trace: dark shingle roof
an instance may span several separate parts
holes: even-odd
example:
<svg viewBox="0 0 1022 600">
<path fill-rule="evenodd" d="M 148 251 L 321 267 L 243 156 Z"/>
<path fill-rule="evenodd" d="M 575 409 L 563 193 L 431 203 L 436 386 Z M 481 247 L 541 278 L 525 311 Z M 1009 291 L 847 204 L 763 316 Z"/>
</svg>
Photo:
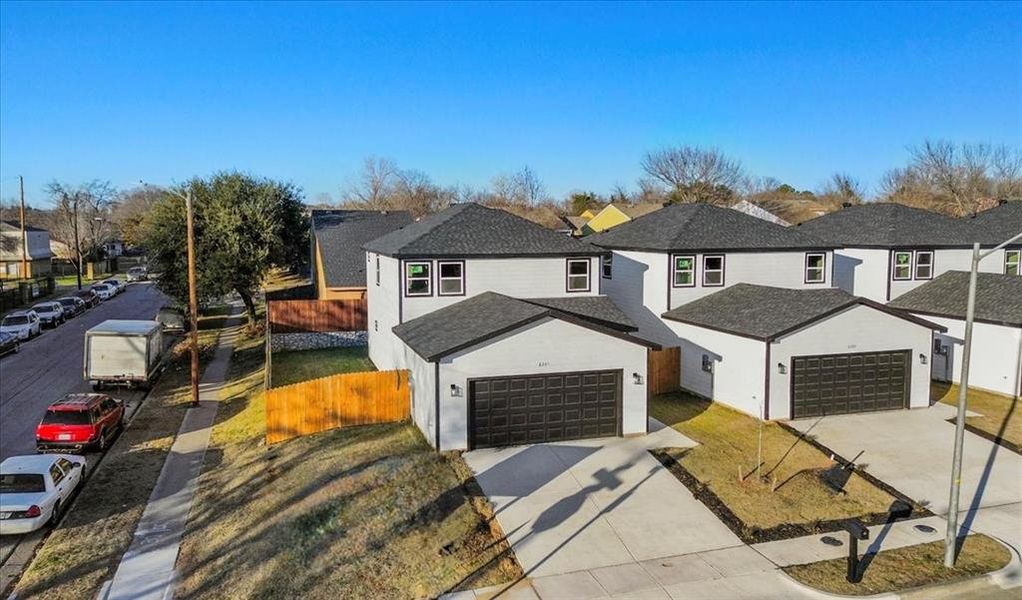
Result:
<svg viewBox="0 0 1022 600">
<path fill-rule="evenodd" d="M 996 245 L 1008 240 L 1022 232 L 1022 200 L 1017 200 L 1004 203 L 979 213 L 969 221 L 976 230 L 981 242 Z M 1012 245 L 1022 245 L 1022 240 Z"/>
<path fill-rule="evenodd" d="M 835 246 L 800 231 L 769 222 L 733 209 L 713 206 L 708 204 L 674 204 L 624 223 L 610 230 L 589 236 L 588 240 L 597 245 L 608 248 L 664 251 L 687 250 L 707 250 L 812 249 L 826 248 Z"/>
<path fill-rule="evenodd" d="M 650 343 L 624 334 L 636 329 L 608 297 L 551 298 L 543 299 L 517 299 L 493 292 L 486 292 L 395 326 L 393 332 L 418 354 L 428 360 L 433 360 L 515 329 L 542 318 L 551 317 L 568 320 L 645 345 Z"/>
<path fill-rule="evenodd" d="M 939 247 L 970 247 L 976 240 L 975 229 L 963 220 L 950 217 L 926 210 L 893 203 L 881 203 L 877 202 L 848 207 L 813 219 L 800 224 L 798 230 L 836 244 L 853 247 L 874 247 L 887 248 L 916 246 Z"/>
<path fill-rule="evenodd" d="M 603 253 L 600 249 L 502 210 L 483 206 L 475 203 L 458 204 L 370 242 L 364 247 L 368 250 L 395 257 L 460 257 L 597 255 Z"/>
<path fill-rule="evenodd" d="M 962 271 L 950 271 L 902 295 L 887 305 L 891 307 L 916 313 L 964 319 L 966 315 L 969 280 L 969 273 Z M 975 316 L 977 320 L 1001 324 L 1022 325 L 1022 276 L 991 273 L 977 273 Z"/>
<path fill-rule="evenodd" d="M 818 289 L 790 289 L 742 283 L 734 285 L 723 290 L 675 308 L 662 314 L 664 318 L 757 339 L 770 340 L 799 329 L 821 318 L 857 304 L 863 304 L 919 323 L 934 329 L 943 329 L 937 325 L 899 313 L 867 299 L 854 296 L 838 288 Z"/>
<path fill-rule="evenodd" d="M 366 242 L 391 232 L 412 222 L 410 213 L 403 211 L 382 212 L 353 210 L 313 210 L 312 215 L 313 232 L 319 244 L 326 284 L 330 287 L 364 287 L 366 283 L 366 261 L 363 246 Z"/>
</svg>

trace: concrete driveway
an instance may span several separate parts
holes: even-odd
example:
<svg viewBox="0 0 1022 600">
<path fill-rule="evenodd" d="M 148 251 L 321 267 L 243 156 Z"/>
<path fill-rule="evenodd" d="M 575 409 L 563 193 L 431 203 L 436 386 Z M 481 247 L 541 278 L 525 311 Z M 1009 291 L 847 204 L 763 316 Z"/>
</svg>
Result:
<svg viewBox="0 0 1022 600">
<path fill-rule="evenodd" d="M 651 448 L 696 446 L 692 440 L 654 421 L 659 430 L 640 438 L 608 438 L 472 451 L 463 455 L 495 509 L 497 518 L 528 578 L 574 572 L 742 545 L 741 541 L 657 461 L 646 451 Z"/>
</svg>

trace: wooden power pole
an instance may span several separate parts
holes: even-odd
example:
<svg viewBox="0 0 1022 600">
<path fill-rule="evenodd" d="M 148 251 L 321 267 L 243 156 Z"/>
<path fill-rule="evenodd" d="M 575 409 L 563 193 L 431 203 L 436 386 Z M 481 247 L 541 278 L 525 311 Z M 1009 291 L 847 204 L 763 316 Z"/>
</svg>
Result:
<svg viewBox="0 0 1022 600">
<path fill-rule="evenodd" d="M 29 278 L 27 255 L 27 245 L 28 243 L 26 231 L 25 212 L 24 189 L 24 184 L 23 177 L 19 175 L 20 197 L 20 216 L 21 238 L 21 278 Z"/>
</svg>

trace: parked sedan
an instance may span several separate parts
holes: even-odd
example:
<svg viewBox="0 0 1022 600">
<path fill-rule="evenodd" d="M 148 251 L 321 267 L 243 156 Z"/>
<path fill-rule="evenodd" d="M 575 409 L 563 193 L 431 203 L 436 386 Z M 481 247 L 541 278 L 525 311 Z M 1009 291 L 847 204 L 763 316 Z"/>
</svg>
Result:
<svg viewBox="0 0 1022 600">
<path fill-rule="evenodd" d="M 126 285 L 120 281 L 116 279 L 109 279 L 102 282 L 102 283 L 112 288 L 114 295 L 119 294 L 126 290 Z"/>
<path fill-rule="evenodd" d="M 67 318 L 64 312 L 63 306 L 59 302 L 53 301 L 51 302 L 43 302 L 33 306 L 32 310 L 38 314 L 43 327 L 55 328 L 59 325 L 65 322 Z"/>
<path fill-rule="evenodd" d="M 148 273 L 146 267 L 136 266 L 127 270 L 127 282 L 136 282 L 148 280 Z"/>
<path fill-rule="evenodd" d="M 123 403 L 105 394 L 91 393 L 68 394 L 62 399 L 50 405 L 36 429 L 36 446 L 39 451 L 59 450 L 79 452 L 87 450 L 104 451 L 116 435 L 123 429 L 125 412 Z"/>
<path fill-rule="evenodd" d="M 56 299 L 58 300 L 55 301 L 60 303 L 64 310 L 65 316 L 68 318 L 73 318 L 85 311 L 88 307 L 85 301 L 81 298 L 74 296 L 67 296 Z"/>
<path fill-rule="evenodd" d="M 101 301 L 100 297 L 92 289 L 86 289 L 75 292 L 74 296 L 82 299 L 86 303 L 86 307 L 90 308 L 98 305 Z"/>
<path fill-rule="evenodd" d="M 95 284 L 89 288 L 98 296 L 101 301 L 105 301 L 113 298 L 116 292 L 112 287 L 106 284 Z"/>
<path fill-rule="evenodd" d="M 20 349 L 20 341 L 16 334 L 4 332 L 0 332 L 0 357 L 9 353 L 17 353 Z"/>
<path fill-rule="evenodd" d="M 20 341 L 27 340 L 41 333 L 41 322 L 39 316 L 32 310 L 19 311 L 9 314 L 0 321 L 0 332 L 10 333 L 16 335 Z"/>
<path fill-rule="evenodd" d="M 23 534 L 36 530 L 46 524 L 55 525 L 63 507 L 68 506 L 74 493 L 84 480 L 85 458 L 67 455 L 36 455 L 32 456 L 16 456 L 5 459 L 0 465 L 0 535 Z"/>
</svg>

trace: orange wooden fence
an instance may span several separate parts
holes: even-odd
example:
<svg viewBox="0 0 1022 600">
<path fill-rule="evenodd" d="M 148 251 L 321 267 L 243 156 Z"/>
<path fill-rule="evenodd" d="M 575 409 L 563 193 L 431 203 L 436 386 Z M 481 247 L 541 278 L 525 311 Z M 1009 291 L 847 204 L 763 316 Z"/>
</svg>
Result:
<svg viewBox="0 0 1022 600">
<path fill-rule="evenodd" d="M 273 300 L 268 302 L 268 317 L 272 333 L 326 332 L 331 331 L 363 331 L 367 329 L 366 304 L 364 299 L 358 300 Z"/>
<path fill-rule="evenodd" d="M 647 375 L 649 383 L 650 394 L 661 394 L 680 390 L 680 347 L 672 347 L 661 350 L 649 350 L 648 355 L 648 370 Z"/>
<path fill-rule="evenodd" d="M 345 426 L 402 421 L 410 417 L 409 375 L 407 370 L 345 373 L 266 390 L 266 404 L 267 444 Z"/>
</svg>

